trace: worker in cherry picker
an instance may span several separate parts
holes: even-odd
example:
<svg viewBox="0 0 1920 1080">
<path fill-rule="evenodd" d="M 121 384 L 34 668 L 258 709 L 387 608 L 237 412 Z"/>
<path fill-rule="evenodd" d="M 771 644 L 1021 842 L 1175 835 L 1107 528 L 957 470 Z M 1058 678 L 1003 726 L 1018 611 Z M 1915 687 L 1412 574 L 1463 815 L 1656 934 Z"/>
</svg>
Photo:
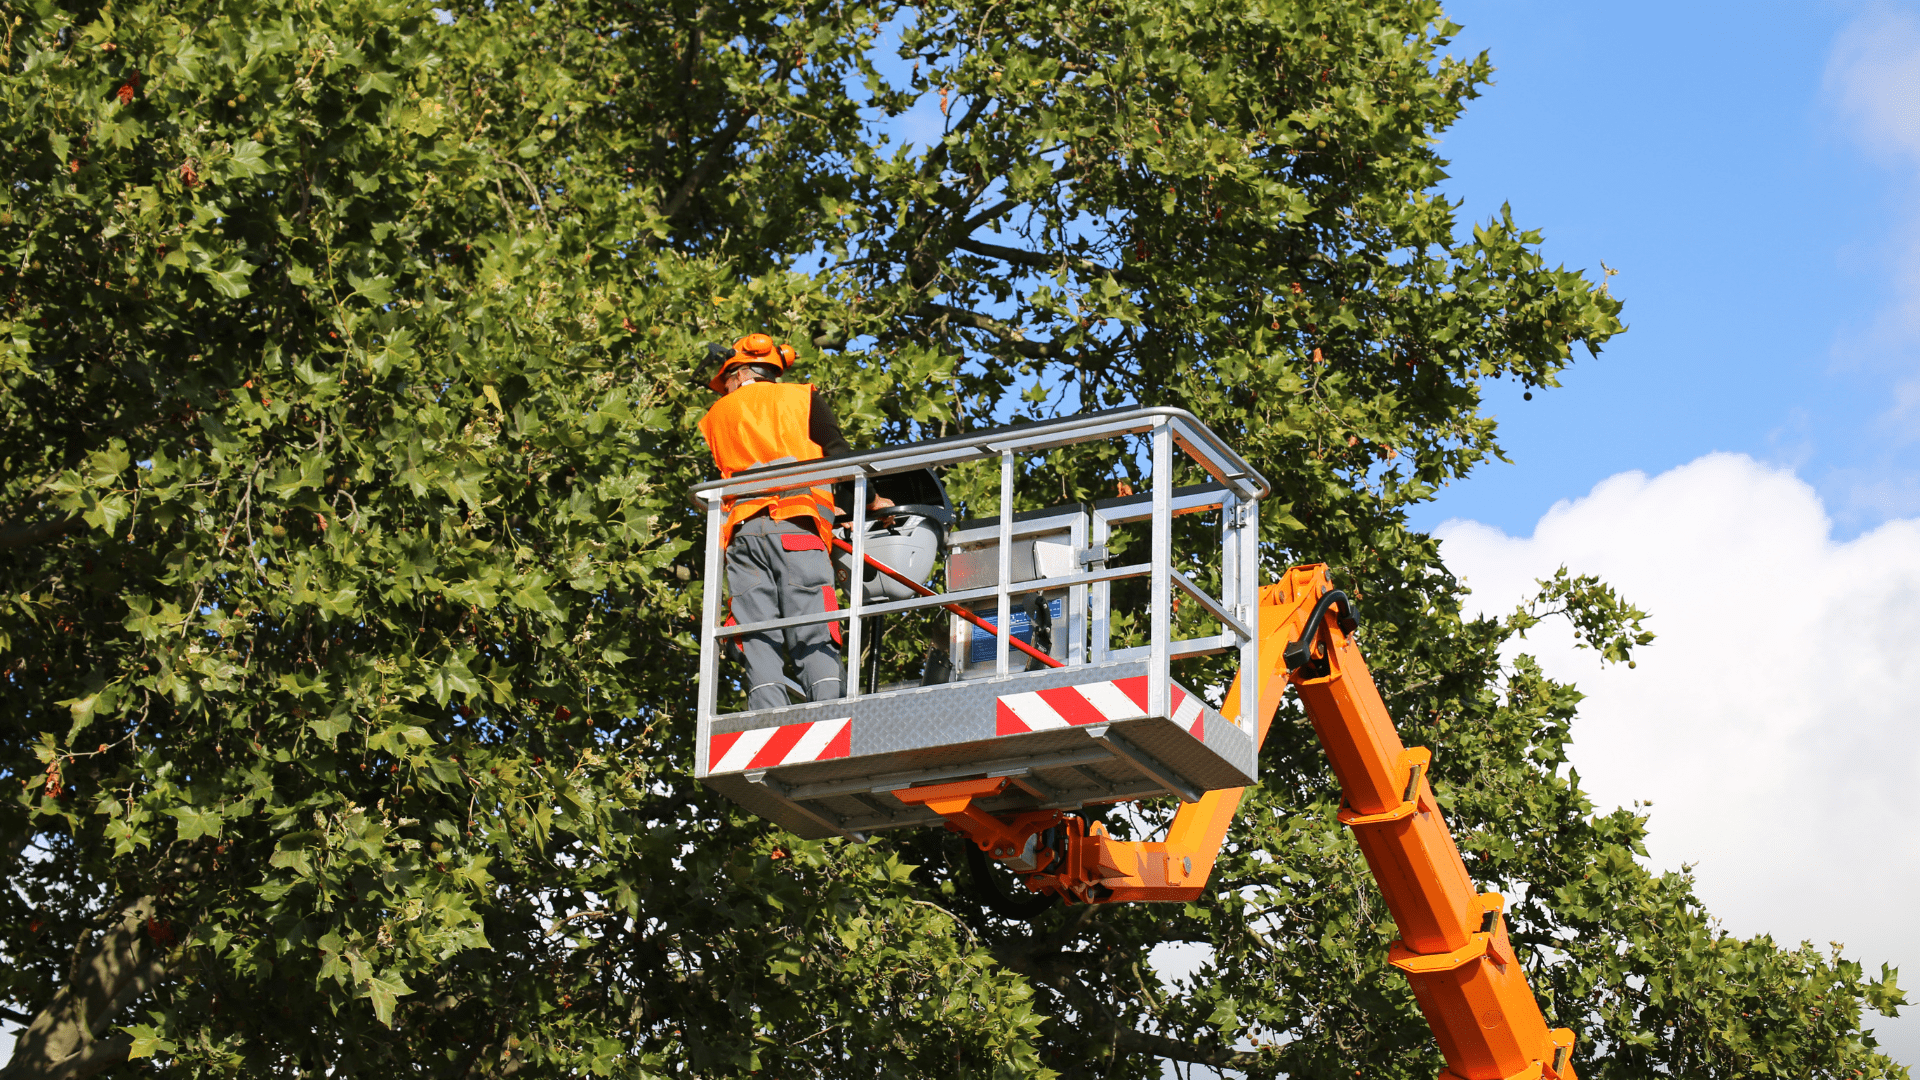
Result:
<svg viewBox="0 0 1920 1080">
<path fill-rule="evenodd" d="M 708 386 L 721 396 L 701 420 L 700 427 L 722 478 L 751 469 L 843 455 L 851 452 L 831 409 L 812 384 L 778 382 L 795 361 L 795 349 L 761 332 L 739 338 L 731 347 L 708 345 L 708 361 L 716 366 Z M 836 513 L 833 492 L 822 486 L 726 500 L 727 517 L 722 537 L 732 623 L 750 623 L 838 609 L 828 545 Z M 839 655 L 843 624 L 835 620 L 742 637 L 750 710 L 789 705 L 780 637 L 810 700 L 831 700 L 844 695 L 843 670 Z M 869 510 L 893 505 L 890 500 L 877 497 L 869 502 Z"/>
</svg>

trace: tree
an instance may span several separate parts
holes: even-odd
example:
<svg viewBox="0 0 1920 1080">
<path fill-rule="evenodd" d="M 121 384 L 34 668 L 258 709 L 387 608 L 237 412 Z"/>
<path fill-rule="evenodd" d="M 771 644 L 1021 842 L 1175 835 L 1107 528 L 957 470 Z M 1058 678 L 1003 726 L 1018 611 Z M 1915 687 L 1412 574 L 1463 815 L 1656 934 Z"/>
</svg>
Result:
<svg viewBox="0 0 1920 1080">
<path fill-rule="evenodd" d="M 1298 725 L 1279 724 L 1209 899 L 1185 907 L 1056 910 L 1028 927 L 982 909 L 939 835 L 890 836 L 863 847 L 797 841 L 737 812 L 690 780 L 691 696 L 700 527 L 682 494 L 708 467 L 693 424 L 708 397 L 688 371 L 698 343 L 760 325 L 795 338 L 859 441 L 897 440 L 1067 409 L 1149 400 L 1193 408 L 1280 483 L 1264 523 L 1268 566 L 1324 559 L 1364 603 L 1367 652 L 1410 739 L 1436 748 L 1436 778 L 1478 880 L 1516 896 L 1515 933 L 1554 1019 L 1582 1030 L 1582 1075 L 1903 1075 L 1860 1030 L 1862 1010 L 1902 1003 L 1891 972 L 1717 931 L 1681 876 L 1641 868 L 1643 816 L 1595 812 L 1563 765 L 1578 694 L 1498 650 L 1552 608 L 1617 660 L 1645 641 L 1638 612 L 1593 580 L 1556 578 L 1537 607 L 1502 622 L 1461 619 L 1458 586 L 1404 511 L 1498 451 L 1480 388 L 1503 377 L 1537 388 L 1620 329 L 1616 300 L 1538 256 L 1539 236 L 1501 214 L 1459 239 L 1432 142 L 1490 77 L 1487 58 L 1449 59 L 1438 6 L 1309 0 L 885 3 L 454 3 L 437 12 L 402 0 L 94 4 L 37 0 L 7 15 L 0 285 L 0 542 L 10 553 L 0 593 L 0 769 L 19 783 L 0 812 L 0 996 L 21 1032 L 6 1077 L 123 1075 L 151 1065 L 177 1075 L 1037 1075 L 1159 1076 L 1163 1058 L 1270 1076 L 1432 1075 L 1438 1056 L 1384 950 L 1392 930 L 1338 824 L 1326 768 Z M 1128 460 L 1060 456 L 1022 479 L 1034 505 L 1110 492 Z M 1194 984 L 1165 991 L 1147 966 L 1154 946 L 1182 940 L 1212 949 Z M 875 119 L 937 101 L 945 132 L 913 147 L 885 143 Z"/>
</svg>

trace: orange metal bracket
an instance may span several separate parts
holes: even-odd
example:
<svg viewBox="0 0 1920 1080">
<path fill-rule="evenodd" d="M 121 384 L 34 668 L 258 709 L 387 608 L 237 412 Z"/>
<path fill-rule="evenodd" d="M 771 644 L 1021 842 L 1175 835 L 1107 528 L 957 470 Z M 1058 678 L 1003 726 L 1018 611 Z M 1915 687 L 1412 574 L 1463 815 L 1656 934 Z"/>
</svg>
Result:
<svg viewBox="0 0 1920 1080">
<path fill-rule="evenodd" d="M 975 800 L 996 796 L 1005 790 L 1010 780 L 997 778 L 963 780 L 931 785 L 898 789 L 892 792 L 895 798 L 908 805 L 924 805 L 947 820 L 949 827 L 973 840 L 980 848 L 996 858 L 1019 859 L 1026 853 L 1027 841 L 1066 816 L 1056 811 L 1028 812 L 1004 819 L 988 813 L 974 805 Z"/>
</svg>

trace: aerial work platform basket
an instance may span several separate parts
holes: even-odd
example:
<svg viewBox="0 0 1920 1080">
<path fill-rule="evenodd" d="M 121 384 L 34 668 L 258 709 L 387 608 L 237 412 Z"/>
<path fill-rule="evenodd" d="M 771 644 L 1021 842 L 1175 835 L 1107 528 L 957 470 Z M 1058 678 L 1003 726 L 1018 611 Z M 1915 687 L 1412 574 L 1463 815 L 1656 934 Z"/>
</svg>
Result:
<svg viewBox="0 0 1920 1080">
<path fill-rule="evenodd" d="M 1143 408 L 1063 419 L 743 474 L 695 490 L 708 516 L 696 770 L 704 782 L 746 808 L 803 836 L 857 838 L 881 829 L 941 825 L 963 836 L 976 890 L 997 915 L 1026 919 L 1040 911 L 998 891 L 993 873 L 1011 872 L 1030 896 L 1046 903 L 1192 902 L 1203 896 L 1285 691 L 1293 690 L 1343 792 L 1338 820 L 1350 827 L 1400 934 L 1387 959 L 1405 975 L 1448 1063 L 1439 1080 L 1575 1080 L 1573 1031 L 1548 1026 L 1507 928 L 1503 895 L 1477 892 L 1433 790 L 1431 750 L 1404 745 L 1361 653 L 1355 604 L 1321 562 L 1291 566 L 1266 586 L 1259 582 L 1257 510 L 1268 483 L 1192 415 L 1174 408 Z M 853 488 L 851 537 L 833 541 L 848 554 L 849 608 L 740 626 L 721 626 L 721 534 L 727 500 L 846 481 Z M 823 621 L 844 624 L 849 657 L 860 658 L 866 619 L 945 609 L 945 647 L 917 684 L 876 687 L 851 663 L 846 698 L 747 712 L 719 713 L 722 644 L 740 635 Z M 1015 512 L 1021 457 L 1097 440 L 1144 440 L 1151 482 L 1145 494 Z M 896 499 L 898 517 L 940 521 L 939 534 L 900 535 L 919 526 L 867 525 L 868 493 L 909 472 L 998 459 L 1000 496 L 993 516 L 954 523 L 945 495 Z M 1159 795 L 1182 800 L 1157 840 L 1117 835 L 1081 807 Z M 1176 659 L 1237 652 L 1238 672 L 1224 690 L 1175 681 Z M 1173 540 L 1212 533 L 1172 522 L 1194 512 L 1218 522 L 1218 550 L 1178 550 Z M 1176 487 L 1176 450 L 1203 469 L 1210 482 Z M 946 550 L 944 593 L 922 583 L 939 549 Z M 870 550 L 913 561 L 912 574 L 875 566 Z M 1176 639 L 1175 602 L 1195 604 L 1177 625 L 1218 631 Z M 898 584 L 876 588 L 860 580 L 862 566 Z"/>
<path fill-rule="evenodd" d="M 1237 719 L 1225 719 L 1199 691 L 1173 680 L 1169 665 L 1180 657 L 1234 652 L 1243 671 L 1259 671 L 1258 507 L 1270 484 L 1196 417 L 1176 408 L 1136 408 L 962 434 L 944 439 L 759 470 L 701 485 L 692 493 L 708 516 L 698 694 L 697 777 L 738 804 L 804 837 L 863 837 L 873 831 L 944 823 L 925 802 L 895 795 L 905 789 L 974 778 L 996 782 L 974 805 L 991 814 L 1052 810 L 1166 795 L 1192 803 L 1208 791 L 1248 786 L 1257 774 L 1256 680 L 1240 680 Z M 739 625 L 723 625 L 721 546 L 726 501 L 846 482 L 853 490 L 850 538 L 841 542 L 855 567 L 873 565 L 867 549 L 869 487 L 889 476 L 997 459 L 1000 475 L 998 509 L 992 516 L 957 524 L 949 534 L 944 586 L 914 587 L 925 594 L 871 604 L 857 581 L 839 610 Z M 752 711 L 720 713 L 722 644 L 743 635 L 820 622 L 842 623 L 848 658 L 860 658 L 866 618 L 933 609 L 951 611 L 940 670 L 928 672 L 926 686 L 863 686 L 861 663 L 849 662 L 844 698 Z M 1144 449 L 1148 484 L 1140 495 L 1015 512 L 1021 457 L 1100 440 L 1124 440 L 1123 457 Z M 1114 582 L 1145 580 L 1145 644 L 1115 647 Z M 1174 517 L 1211 511 L 1219 520 L 1218 551 L 1174 551 Z M 1172 613 L 1182 601 L 1198 605 L 1218 633 L 1175 640 Z M 1146 558 L 1110 559 L 1115 529 L 1146 525 Z M 1211 482 L 1176 488 L 1176 452 L 1203 469 Z M 1202 565 L 1219 581 L 1217 597 L 1189 572 Z"/>
</svg>

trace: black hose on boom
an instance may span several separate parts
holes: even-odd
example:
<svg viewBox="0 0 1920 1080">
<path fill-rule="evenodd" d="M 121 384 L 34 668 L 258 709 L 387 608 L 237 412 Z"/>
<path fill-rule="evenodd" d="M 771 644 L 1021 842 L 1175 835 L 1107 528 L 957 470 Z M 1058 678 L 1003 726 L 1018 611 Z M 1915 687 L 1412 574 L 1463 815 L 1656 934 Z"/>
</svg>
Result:
<svg viewBox="0 0 1920 1080">
<path fill-rule="evenodd" d="M 1325 652 L 1319 657 L 1313 656 L 1312 645 L 1320 637 L 1328 610 L 1336 605 L 1340 608 L 1337 618 L 1341 631 L 1351 634 L 1357 627 L 1357 618 L 1349 597 L 1342 590 L 1330 590 L 1321 596 L 1305 624 L 1301 637 L 1287 646 L 1283 653 L 1283 659 L 1289 673 L 1311 666 L 1308 675 L 1314 678 L 1324 677 L 1331 668 Z"/>
</svg>

